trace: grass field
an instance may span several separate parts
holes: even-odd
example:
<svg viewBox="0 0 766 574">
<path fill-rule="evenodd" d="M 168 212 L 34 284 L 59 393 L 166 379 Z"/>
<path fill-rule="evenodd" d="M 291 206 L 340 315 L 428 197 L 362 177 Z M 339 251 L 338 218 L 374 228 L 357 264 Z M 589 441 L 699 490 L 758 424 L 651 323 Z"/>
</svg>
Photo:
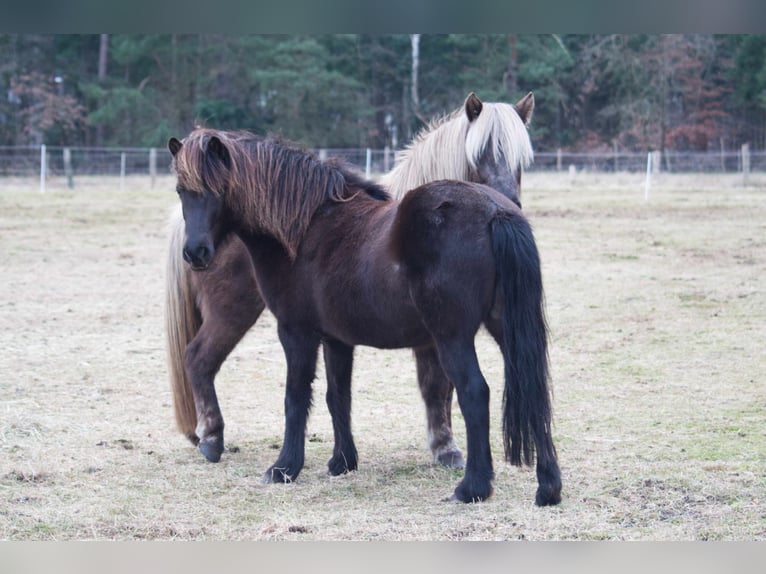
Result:
<svg viewBox="0 0 766 574">
<path fill-rule="evenodd" d="M 74 191 L 54 182 L 40 195 L 36 182 L 0 181 L 0 250 L 3 266 L 0 294 L 0 539 L 25 540 L 117 539 L 300 540 L 538 540 L 585 539 L 694 540 L 766 540 L 766 287 L 766 182 L 752 178 L 746 187 L 738 177 L 655 177 L 646 203 L 642 176 L 554 176 L 532 173 L 525 176 L 523 200 L 541 251 L 551 337 L 550 352 L 554 390 L 554 433 L 564 477 L 563 504 L 543 510 L 534 506 L 535 473 L 503 463 L 500 424 L 502 363 L 498 351 L 483 332 L 477 341 L 482 367 L 492 389 L 491 434 L 496 472 L 495 495 L 484 504 L 464 505 L 445 502 L 461 475 L 433 465 L 426 446 L 425 419 L 409 351 L 356 350 L 353 421 L 361 469 L 343 477 L 328 477 L 325 469 L 332 450 L 332 430 L 324 400 L 323 367 L 316 383 L 304 471 L 292 486 L 261 485 L 261 474 L 276 458 L 282 435 L 284 362 L 272 316 L 265 315 L 222 367 L 217 386 L 226 424 L 227 451 L 219 464 L 210 464 L 175 430 L 165 360 L 162 313 L 166 215 L 176 200 L 172 179 L 161 179 L 153 190 L 145 180 L 129 181 L 124 192 L 107 179 L 77 181 Z M 465 446 L 463 421 L 454 407 L 458 443 Z"/>
</svg>

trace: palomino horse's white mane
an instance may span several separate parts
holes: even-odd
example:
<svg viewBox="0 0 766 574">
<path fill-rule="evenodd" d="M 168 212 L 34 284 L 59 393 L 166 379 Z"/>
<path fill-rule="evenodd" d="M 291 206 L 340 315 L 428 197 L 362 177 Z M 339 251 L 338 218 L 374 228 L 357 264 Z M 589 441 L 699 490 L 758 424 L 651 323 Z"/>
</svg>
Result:
<svg viewBox="0 0 766 574">
<path fill-rule="evenodd" d="M 477 162 L 490 141 L 496 161 L 503 153 L 511 171 L 527 167 L 533 159 L 533 150 L 525 123 L 510 103 L 484 103 L 478 116 L 470 123 L 464 107 L 432 122 L 418 134 L 406 148 L 398 152 L 394 168 L 379 180 L 394 198 L 401 198 L 404 193 L 425 183 L 442 179 L 471 180 Z"/>
</svg>

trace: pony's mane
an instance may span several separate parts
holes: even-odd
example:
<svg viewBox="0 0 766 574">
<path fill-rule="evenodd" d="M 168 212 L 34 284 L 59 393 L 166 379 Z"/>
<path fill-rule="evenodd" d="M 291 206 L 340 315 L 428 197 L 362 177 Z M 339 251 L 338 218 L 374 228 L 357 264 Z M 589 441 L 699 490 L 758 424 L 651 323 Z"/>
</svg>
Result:
<svg viewBox="0 0 766 574">
<path fill-rule="evenodd" d="M 411 143 L 404 149 L 398 152 L 394 168 L 381 178 L 381 182 L 394 197 L 400 197 L 409 190 L 428 182 L 443 179 L 464 180 L 471 181 L 478 161 L 488 144 L 492 144 L 492 151 L 496 161 L 503 152 L 510 170 L 514 171 L 528 166 L 533 158 L 533 152 L 527 128 L 512 105 L 500 102 L 484 103 L 478 117 L 470 124 L 463 107 L 432 122 L 417 134 Z"/>
<path fill-rule="evenodd" d="M 299 244 L 316 210 L 327 201 L 338 202 L 348 201 L 361 192 L 377 200 L 388 201 L 391 197 L 382 187 L 365 179 L 346 164 L 336 160 L 323 162 L 310 152 L 275 136 L 262 137 L 245 131 L 226 131 L 198 128 L 185 138 L 173 161 L 179 187 L 192 191 L 209 191 L 223 198 L 224 203 L 235 213 L 241 214 L 241 222 L 246 222 L 251 231 L 270 233 L 281 243 L 292 257 L 296 255 Z M 214 136 L 220 141 L 226 153 L 222 156 L 208 151 L 208 144 Z"/>
</svg>

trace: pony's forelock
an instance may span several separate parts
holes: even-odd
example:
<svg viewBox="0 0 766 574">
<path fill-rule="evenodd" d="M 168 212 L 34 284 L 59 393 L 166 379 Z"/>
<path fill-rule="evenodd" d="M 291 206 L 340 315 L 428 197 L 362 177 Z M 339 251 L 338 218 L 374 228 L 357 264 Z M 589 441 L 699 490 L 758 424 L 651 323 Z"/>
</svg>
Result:
<svg viewBox="0 0 766 574">
<path fill-rule="evenodd" d="M 526 126 L 512 105 L 503 103 L 485 103 L 481 113 L 472 123 L 466 137 L 465 146 L 467 160 L 472 169 L 476 169 L 476 165 L 487 146 L 491 142 L 494 159 L 498 161 L 502 154 L 505 158 L 508 168 L 512 171 L 529 166 L 533 160 L 533 150 Z"/>
<path fill-rule="evenodd" d="M 242 152 L 240 141 L 253 136 L 244 132 L 228 132 L 204 128 L 197 128 L 184 139 L 180 149 L 173 159 L 173 165 L 177 178 L 178 186 L 189 191 L 199 193 L 206 191 L 219 196 L 223 195 L 228 187 L 245 184 L 246 180 L 247 165 L 250 160 L 246 154 Z M 226 163 L 220 158 L 208 153 L 208 146 L 213 137 L 217 138 L 230 160 Z"/>
</svg>

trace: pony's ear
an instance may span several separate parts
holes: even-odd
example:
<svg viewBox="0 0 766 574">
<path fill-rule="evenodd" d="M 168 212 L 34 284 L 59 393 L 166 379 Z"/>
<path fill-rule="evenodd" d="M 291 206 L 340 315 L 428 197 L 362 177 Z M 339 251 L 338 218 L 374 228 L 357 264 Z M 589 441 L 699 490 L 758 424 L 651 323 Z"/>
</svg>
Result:
<svg viewBox="0 0 766 574">
<path fill-rule="evenodd" d="M 521 118 L 525 125 L 530 123 L 534 108 L 534 97 L 532 92 L 530 92 L 516 103 L 514 107 Z"/>
<path fill-rule="evenodd" d="M 205 150 L 210 155 L 220 160 L 225 166 L 230 167 L 230 157 L 228 149 L 226 147 L 216 135 L 212 135 L 208 141 Z"/>
<path fill-rule="evenodd" d="M 483 106 L 482 101 L 474 94 L 476 93 L 471 92 L 466 99 L 464 105 L 465 111 L 469 121 L 469 123 L 474 121 L 480 114 L 482 110 Z"/>
<path fill-rule="evenodd" d="M 182 146 L 182 142 L 175 137 L 171 137 L 168 142 L 168 149 L 174 158 L 180 150 Z"/>
</svg>

